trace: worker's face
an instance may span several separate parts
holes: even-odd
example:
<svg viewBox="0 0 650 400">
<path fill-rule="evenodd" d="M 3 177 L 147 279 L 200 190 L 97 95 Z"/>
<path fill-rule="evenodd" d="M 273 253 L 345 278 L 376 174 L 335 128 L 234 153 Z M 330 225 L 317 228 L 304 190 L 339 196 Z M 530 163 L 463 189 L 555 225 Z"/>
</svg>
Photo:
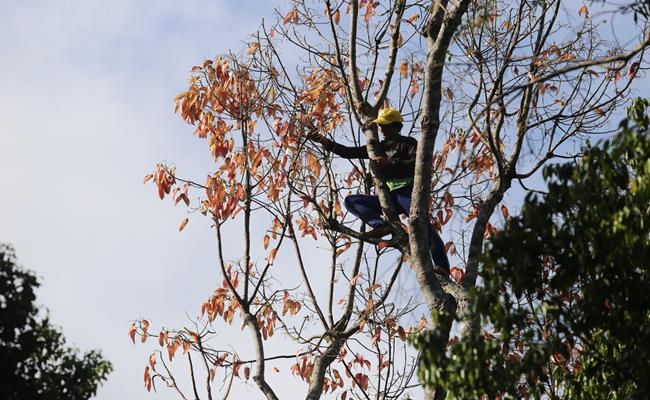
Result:
<svg viewBox="0 0 650 400">
<path fill-rule="evenodd" d="M 379 128 L 384 138 L 389 139 L 399 134 L 400 128 L 398 124 L 390 124 L 386 125 L 379 125 Z"/>
</svg>

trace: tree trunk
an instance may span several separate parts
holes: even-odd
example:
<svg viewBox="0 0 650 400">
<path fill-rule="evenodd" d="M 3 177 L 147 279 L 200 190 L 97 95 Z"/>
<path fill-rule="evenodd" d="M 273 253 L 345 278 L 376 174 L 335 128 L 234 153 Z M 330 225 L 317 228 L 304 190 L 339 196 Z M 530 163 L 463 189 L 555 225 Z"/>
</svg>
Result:
<svg viewBox="0 0 650 400">
<path fill-rule="evenodd" d="M 319 400 L 323 392 L 323 385 L 326 371 L 338 355 L 343 342 L 343 340 L 339 338 L 334 338 L 332 342 L 328 347 L 324 353 L 316 357 L 313 370 L 310 381 L 308 393 L 305 400 Z"/>
</svg>

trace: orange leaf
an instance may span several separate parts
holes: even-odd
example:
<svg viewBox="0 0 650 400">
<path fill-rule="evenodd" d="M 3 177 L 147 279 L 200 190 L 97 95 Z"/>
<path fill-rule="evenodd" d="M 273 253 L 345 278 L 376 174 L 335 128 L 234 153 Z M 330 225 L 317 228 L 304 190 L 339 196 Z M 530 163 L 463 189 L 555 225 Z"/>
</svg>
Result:
<svg viewBox="0 0 650 400">
<path fill-rule="evenodd" d="M 408 22 L 412 24 L 413 23 L 420 18 L 420 15 L 416 13 L 417 14 L 414 14 L 405 20 Z"/>
<path fill-rule="evenodd" d="M 249 367 L 245 367 L 244 370 L 244 377 L 247 381 L 249 379 L 250 375 L 250 369 Z"/>
<path fill-rule="evenodd" d="M 134 345 L 135 343 L 135 335 L 137 330 L 136 325 L 137 324 L 133 323 L 132 324 L 128 331 L 128 335 L 131 339 L 133 343 Z"/>
<path fill-rule="evenodd" d="M 404 77 L 402 78 L 407 78 L 408 76 L 408 62 L 406 61 L 402 61 L 402 62 L 400 65 L 400 76 Z"/>
<path fill-rule="evenodd" d="M 183 230 L 186 226 L 188 224 L 189 220 L 190 219 L 186 218 L 180 223 L 178 230 L 179 230 L 179 232 L 183 231 Z"/>
<path fill-rule="evenodd" d="M 267 261 L 269 264 L 273 264 L 274 260 L 276 256 L 277 250 L 277 248 L 275 248 L 271 250 L 268 257 L 267 256 Z"/>
<path fill-rule="evenodd" d="M 284 25 L 288 24 L 290 22 L 297 23 L 298 21 L 298 12 L 294 9 L 293 9 L 284 17 L 283 22 Z"/>
<path fill-rule="evenodd" d="M 153 178 L 153 174 L 149 174 L 145 176 L 143 182 L 145 184 L 150 180 Z"/>
<path fill-rule="evenodd" d="M 161 331 L 159 335 L 158 342 L 161 347 L 165 344 L 167 343 L 168 333 L 167 331 Z"/>
<path fill-rule="evenodd" d="M 167 344 L 168 355 L 170 362 L 173 358 L 175 353 L 179 346 L 179 344 L 177 340 L 174 340 L 174 341 Z"/>
<path fill-rule="evenodd" d="M 260 47 L 260 43 L 258 42 L 254 42 L 249 45 L 247 52 L 248 55 L 253 55 Z"/>
<path fill-rule="evenodd" d="M 373 311 L 374 307 L 374 302 L 372 298 L 370 298 L 366 306 L 365 311 L 366 314 L 370 314 Z"/>
<path fill-rule="evenodd" d="M 579 16 L 582 16 L 584 14 L 585 16 L 589 16 L 589 12 L 587 7 L 585 6 L 587 5 L 583 5 L 580 9 L 578 13 Z"/>
<path fill-rule="evenodd" d="M 267 249 L 269 244 L 270 238 L 268 235 L 265 235 L 263 239 L 263 243 L 265 251 Z"/>
<path fill-rule="evenodd" d="M 459 268 L 453 267 L 450 270 L 452 276 L 455 280 L 458 283 L 462 283 L 462 282 L 464 279 L 465 271 Z"/>
<path fill-rule="evenodd" d="M 334 22 L 338 25 L 340 21 L 340 11 L 337 9 L 333 14 L 332 18 Z"/>
</svg>

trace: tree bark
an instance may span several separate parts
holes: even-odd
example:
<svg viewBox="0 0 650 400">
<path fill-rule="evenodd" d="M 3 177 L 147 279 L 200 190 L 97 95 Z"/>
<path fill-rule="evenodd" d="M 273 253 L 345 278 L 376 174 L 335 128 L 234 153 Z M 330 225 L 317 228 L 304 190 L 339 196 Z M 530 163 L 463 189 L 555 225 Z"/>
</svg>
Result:
<svg viewBox="0 0 650 400">
<path fill-rule="evenodd" d="M 268 400 L 278 400 L 277 396 L 265 380 L 264 375 L 265 371 L 264 348 L 261 334 L 257 326 L 257 319 L 249 312 L 245 310 L 245 325 L 251 330 L 255 347 L 256 357 L 256 368 L 255 373 L 253 376 L 253 380 Z"/>
<path fill-rule="evenodd" d="M 310 383 L 307 395 L 305 400 L 315 400 L 320 399 L 323 392 L 323 386 L 325 374 L 328 368 L 338 355 L 341 347 L 343 343 L 343 339 L 335 337 L 328 347 L 325 352 L 316 357 L 314 364 L 314 368 L 310 379 Z"/>
</svg>

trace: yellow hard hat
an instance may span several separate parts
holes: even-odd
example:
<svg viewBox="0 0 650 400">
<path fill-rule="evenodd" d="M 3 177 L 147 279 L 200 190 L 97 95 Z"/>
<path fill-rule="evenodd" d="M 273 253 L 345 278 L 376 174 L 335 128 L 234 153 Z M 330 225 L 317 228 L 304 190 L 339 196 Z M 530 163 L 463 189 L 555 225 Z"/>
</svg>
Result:
<svg viewBox="0 0 650 400">
<path fill-rule="evenodd" d="M 380 125 L 386 125 L 397 122 L 403 123 L 403 119 L 400 112 L 398 110 L 391 108 L 385 108 L 379 111 L 378 118 L 371 122 L 376 123 Z"/>
</svg>

